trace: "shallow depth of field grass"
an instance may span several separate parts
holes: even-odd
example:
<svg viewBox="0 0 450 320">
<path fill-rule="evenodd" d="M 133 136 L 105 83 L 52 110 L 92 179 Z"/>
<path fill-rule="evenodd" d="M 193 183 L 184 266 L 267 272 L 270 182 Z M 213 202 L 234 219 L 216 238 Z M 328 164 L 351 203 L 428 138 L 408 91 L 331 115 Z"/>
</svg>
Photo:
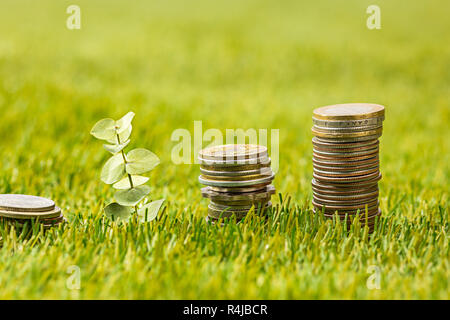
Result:
<svg viewBox="0 0 450 320">
<path fill-rule="evenodd" d="M 388 299 L 449 299 L 449 263 L 450 32 L 449 1 L 249 1 L 42 1 L 2 0 L 0 4 L 0 193 L 25 193 L 51 197 L 62 207 L 69 222 L 63 227 L 27 240 L 2 225 L 0 231 L 4 243 L 0 249 L 0 298 L 5 299 Z M 313 108 L 328 104 L 359 101 L 384 104 L 387 108 L 381 147 L 380 199 L 383 216 L 374 235 L 368 238 L 363 229 L 356 228 L 345 234 L 340 227 L 311 214 L 311 117 Z M 171 162 L 172 132 L 179 127 L 193 131 L 194 120 L 203 120 L 203 129 L 266 128 L 280 130 L 280 169 L 274 183 L 280 194 L 273 198 L 276 211 L 265 222 L 251 215 L 243 225 L 208 226 L 204 220 L 208 201 L 201 198 L 198 165 L 176 165 Z M 88 133 L 95 121 L 108 116 L 118 118 L 131 109 L 136 113 L 132 147 L 146 147 L 160 156 L 162 163 L 151 173 L 152 198 L 166 198 L 165 212 L 152 224 L 113 225 L 102 217 L 102 208 L 112 200 L 113 190 L 99 180 L 100 170 L 108 155 Z M 76 2 L 82 9 L 82 30 L 66 30 L 66 7 Z M 366 28 L 366 7 L 372 3 L 381 6 L 382 29 L 371 31 Z M 81 290 L 71 290 L 66 286 L 71 265 L 81 269 Z M 373 266 L 380 269 L 380 290 L 369 289 L 366 284 Z"/>
</svg>

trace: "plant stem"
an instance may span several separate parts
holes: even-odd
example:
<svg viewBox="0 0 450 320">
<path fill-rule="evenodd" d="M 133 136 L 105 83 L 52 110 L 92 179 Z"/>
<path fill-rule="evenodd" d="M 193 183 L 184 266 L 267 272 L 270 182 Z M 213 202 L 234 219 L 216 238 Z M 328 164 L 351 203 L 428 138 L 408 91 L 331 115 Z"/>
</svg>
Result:
<svg viewBox="0 0 450 320">
<path fill-rule="evenodd" d="M 134 188 L 134 187 L 131 175 L 127 173 L 130 184 L 131 189 Z M 126 167 L 127 162 L 128 163 L 123 149 L 122 148 L 121 153 Z M 120 137 L 118 133 L 117 135 L 117 140 L 119 145 L 121 144 Z M 136 205 L 134 207 L 136 215 L 138 212 L 138 206 Z"/>
</svg>

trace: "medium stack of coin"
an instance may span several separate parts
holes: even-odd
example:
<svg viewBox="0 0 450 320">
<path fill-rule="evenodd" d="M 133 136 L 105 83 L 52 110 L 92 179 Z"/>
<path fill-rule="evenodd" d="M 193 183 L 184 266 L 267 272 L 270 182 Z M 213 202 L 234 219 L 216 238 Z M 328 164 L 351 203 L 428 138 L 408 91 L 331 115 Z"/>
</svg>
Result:
<svg viewBox="0 0 450 320">
<path fill-rule="evenodd" d="M 200 151 L 199 156 L 200 168 L 201 174 L 198 181 L 207 187 L 202 189 L 202 196 L 211 200 L 208 209 L 208 215 L 207 220 L 214 223 L 221 218 L 228 218 L 235 216 L 237 221 L 242 220 L 253 206 L 256 212 L 263 214 L 272 206 L 270 200 L 276 189 L 271 184 L 274 178 L 274 174 L 270 167 L 271 161 L 268 155 L 267 147 L 248 144 L 237 144 L 235 145 L 225 145 L 210 147 Z"/>
<path fill-rule="evenodd" d="M 341 220 L 345 220 L 346 215 L 349 222 L 353 221 L 355 215 L 359 214 L 361 218 L 361 225 L 369 225 L 369 230 L 373 231 L 375 220 L 381 213 L 379 208 L 378 197 L 379 193 L 378 182 L 381 178 L 379 167 L 379 143 L 378 139 L 382 133 L 382 123 L 384 119 L 384 107 L 376 104 L 355 103 L 326 106 L 316 109 L 313 114 L 313 165 L 314 169 L 312 183 L 314 212 L 323 212 L 326 218 L 331 218 L 337 214 Z"/>
<path fill-rule="evenodd" d="M 12 194 L 0 194 L 0 219 L 10 224 L 17 226 L 22 227 L 26 224 L 38 223 L 46 229 L 56 226 L 65 221 L 60 208 L 56 206 L 53 201 L 45 198 L 35 196 Z"/>
</svg>

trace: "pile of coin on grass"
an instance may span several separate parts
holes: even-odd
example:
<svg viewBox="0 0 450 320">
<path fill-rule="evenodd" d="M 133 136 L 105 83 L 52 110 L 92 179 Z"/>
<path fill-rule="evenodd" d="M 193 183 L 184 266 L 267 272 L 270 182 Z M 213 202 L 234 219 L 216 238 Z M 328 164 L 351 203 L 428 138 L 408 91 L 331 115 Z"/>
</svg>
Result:
<svg viewBox="0 0 450 320">
<path fill-rule="evenodd" d="M 40 197 L 27 195 L 9 194 L 0 194 L 0 220 L 8 224 L 13 225 L 19 228 L 23 228 L 26 224 L 31 227 L 34 224 L 39 224 L 39 227 L 43 227 L 45 230 L 56 226 L 64 222 L 65 220 L 60 208 L 56 206 L 53 200 Z"/>
<path fill-rule="evenodd" d="M 346 220 L 350 224 L 358 213 L 362 224 L 369 226 L 369 232 L 373 232 L 375 221 L 381 214 L 378 199 L 379 193 L 378 182 L 381 178 L 379 156 L 379 138 L 382 133 L 382 125 L 384 118 L 384 106 L 373 104 L 356 103 L 325 106 L 313 111 L 313 165 L 314 169 L 312 183 L 314 213 L 323 212 L 326 218 L 331 218 L 337 215 L 342 220 Z"/>
<path fill-rule="evenodd" d="M 268 155 L 267 147 L 248 144 L 236 144 L 234 145 L 224 145 L 211 147 L 200 151 L 199 156 L 200 168 L 201 174 L 198 181 L 205 186 L 202 190 L 203 197 L 211 199 L 208 208 L 208 215 L 207 220 L 214 223 L 221 219 L 230 218 L 235 217 L 236 221 L 241 221 L 253 207 L 257 214 L 264 215 L 272 205 L 270 201 L 271 197 L 275 192 L 275 188 L 271 184 L 274 178 L 274 174 L 270 167 L 271 161 Z"/>
</svg>

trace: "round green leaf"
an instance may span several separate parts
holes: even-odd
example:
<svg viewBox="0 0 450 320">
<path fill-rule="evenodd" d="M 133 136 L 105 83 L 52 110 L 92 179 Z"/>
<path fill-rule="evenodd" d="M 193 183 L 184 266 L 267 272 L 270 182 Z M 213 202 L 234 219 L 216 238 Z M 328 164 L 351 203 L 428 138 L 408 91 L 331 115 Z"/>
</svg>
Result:
<svg viewBox="0 0 450 320">
<path fill-rule="evenodd" d="M 147 196 L 150 192 L 150 187 L 149 187 L 145 185 L 137 187 L 131 189 L 123 190 L 116 192 L 115 197 L 116 201 L 120 204 L 124 206 L 134 206 L 136 205 Z"/>
<path fill-rule="evenodd" d="M 159 158 L 155 154 L 148 150 L 140 148 L 142 149 L 137 149 L 130 151 L 127 155 L 127 162 L 126 169 L 127 173 L 134 175 L 142 174 L 150 171 L 160 163 Z"/>
<path fill-rule="evenodd" d="M 130 142 L 129 138 L 128 140 L 121 144 L 113 144 L 115 145 L 104 144 L 104 147 L 105 149 L 113 154 L 116 154 L 124 149 Z"/>
<path fill-rule="evenodd" d="M 121 180 L 113 185 L 113 188 L 121 190 L 128 189 L 132 188 L 131 187 L 130 180 L 128 176 L 128 175 Z M 136 175 L 132 175 L 131 178 L 133 183 L 133 187 L 134 187 L 140 186 L 146 183 L 149 179 L 148 177 L 140 176 Z"/>
<path fill-rule="evenodd" d="M 116 135 L 115 125 L 115 121 L 112 119 L 107 118 L 109 119 L 104 119 L 97 122 L 92 129 L 90 133 L 95 137 L 98 139 L 103 140 L 108 140 L 113 139 Z"/>
<path fill-rule="evenodd" d="M 141 222 L 148 222 L 152 221 L 156 218 L 159 211 L 164 201 L 164 199 L 160 199 L 162 200 L 157 200 L 147 204 L 138 210 L 138 214 Z"/>
<path fill-rule="evenodd" d="M 121 154 L 117 154 L 109 159 L 106 163 L 102 170 L 101 175 L 101 179 L 104 183 L 108 184 L 112 184 L 118 181 L 122 178 L 125 173 L 125 166 L 123 158 Z"/>
<path fill-rule="evenodd" d="M 115 122 L 117 123 L 115 124 L 117 132 L 119 134 L 127 130 L 131 125 L 131 123 L 135 115 L 133 112 L 129 112 L 123 117 L 119 120 Z"/>
<path fill-rule="evenodd" d="M 132 211 L 130 207 L 123 206 L 117 203 L 113 203 L 104 208 L 105 212 L 105 213 L 108 218 L 115 221 L 127 221 L 131 215 Z"/>
</svg>

